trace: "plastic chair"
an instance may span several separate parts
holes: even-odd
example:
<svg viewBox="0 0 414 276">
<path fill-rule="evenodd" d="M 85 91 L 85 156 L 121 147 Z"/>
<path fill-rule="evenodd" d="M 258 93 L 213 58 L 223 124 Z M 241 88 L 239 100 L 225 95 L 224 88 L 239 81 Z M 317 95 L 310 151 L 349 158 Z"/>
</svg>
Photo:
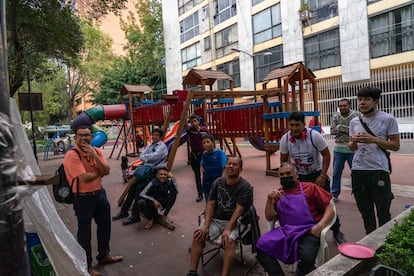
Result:
<svg viewBox="0 0 414 276">
<path fill-rule="evenodd" d="M 371 271 L 370 276 L 404 276 L 406 275 L 394 268 L 379 264 L 380 265 L 376 265 Z"/>
<path fill-rule="evenodd" d="M 252 245 L 252 253 L 256 253 L 256 247 L 255 247 L 257 239 L 260 237 L 260 229 L 258 225 L 258 221 L 259 217 L 257 216 L 255 207 L 253 205 L 238 219 L 237 226 L 239 233 L 239 237 L 236 241 L 239 251 L 239 259 L 242 265 L 242 275 L 246 275 L 258 262 L 257 260 L 252 264 L 247 264 L 244 259 L 243 252 L 243 245 Z M 212 249 L 204 250 L 201 256 L 201 263 L 203 267 L 205 266 L 223 249 L 221 241 L 221 235 L 216 239 L 207 242 L 215 246 Z M 198 218 L 199 225 L 203 225 L 204 222 L 205 212 L 201 212 Z"/>
<path fill-rule="evenodd" d="M 320 245 L 315 262 L 316 267 L 321 266 L 329 257 L 329 249 L 328 244 L 326 240 L 326 234 L 328 231 L 336 221 L 337 213 L 335 204 L 332 199 L 329 203 L 332 207 L 334 212 L 334 215 L 332 219 L 326 227 L 321 231 L 320 238 Z M 271 230 L 275 228 L 276 221 L 270 221 L 269 224 L 269 230 Z M 295 264 L 289 265 L 289 270 L 291 271 L 295 271 L 296 269 L 296 262 Z"/>
</svg>

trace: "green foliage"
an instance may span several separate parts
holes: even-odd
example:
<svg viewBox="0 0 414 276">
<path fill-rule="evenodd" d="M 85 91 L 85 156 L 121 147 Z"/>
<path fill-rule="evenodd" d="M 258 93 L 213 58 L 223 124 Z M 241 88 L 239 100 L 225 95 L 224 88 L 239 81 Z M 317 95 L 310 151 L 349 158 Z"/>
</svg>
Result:
<svg viewBox="0 0 414 276">
<path fill-rule="evenodd" d="M 73 103 L 73 99 L 78 98 L 78 95 L 84 95 L 88 93 L 96 94 L 98 90 L 99 83 L 103 77 L 104 73 L 111 68 L 114 58 L 112 51 L 112 39 L 101 31 L 99 29 L 92 21 L 88 20 L 81 21 L 81 27 L 85 42 L 80 54 L 80 61 L 77 65 L 70 67 L 68 71 L 70 96 L 70 102 Z"/>
<path fill-rule="evenodd" d="M 397 269 L 409 275 L 414 275 L 414 211 L 410 211 L 412 212 L 400 222 L 402 223 L 396 223 L 383 244 L 381 252 L 377 254 L 380 263 Z"/>
<path fill-rule="evenodd" d="M 68 124 L 67 118 L 68 110 L 67 106 L 68 96 L 66 93 L 66 84 L 65 73 L 63 69 L 52 62 L 39 65 L 43 68 L 48 68 L 41 72 L 34 72 L 30 75 L 32 92 L 42 93 L 43 111 L 34 111 L 33 114 L 36 127 L 54 124 L 59 121 L 66 121 Z M 30 111 L 25 111 L 21 114 L 23 123 L 30 122 Z M 28 92 L 27 82 L 25 82 L 23 86 L 17 91 L 22 92 Z M 14 98 L 18 101 L 17 93 Z"/>
<path fill-rule="evenodd" d="M 71 1 L 77 4 L 77 5 L 82 7 L 82 11 L 84 16 L 91 19 L 98 20 L 103 16 L 111 12 L 118 14 L 120 9 L 124 8 L 128 0 L 79 0 L 75 1 Z"/>
<path fill-rule="evenodd" d="M 62 60 L 70 59 L 75 61 L 79 51 L 83 44 L 83 38 L 80 27 L 78 18 L 73 14 L 70 6 L 62 5 L 62 1 L 52 0 L 29 0 L 27 1 L 18 0 L 14 1 L 7 1 L 7 29 L 10 87 L 10 94 L 13 95 L 23 84 L 27 72 L 32 72 L 38 70 L 45 61 L 52 58 Z"/>
<path fill-rule="evenodd" d="M 139 21 L 131 12 L 127 21 L 121 21 L 121 25 L 127 39 L 126 49 L 127 53 L 126 57 L 119 57 L 111 69 L 104 73 L 104 77 L 100 84 L 101 92 L 95 96 L 94 102 L 102 104 L 106 104 L 119 103 L 119 92 L 123 84 L 145 84 L 150 86 L 155 91 L 165 88 L 165 71 L 160 59 L 164 56 L 164 47 L 162 21 L 162 14 L 161 3 L 158 1 L 137 0 L 135 7 L 139 16 Z"/>
</svg>

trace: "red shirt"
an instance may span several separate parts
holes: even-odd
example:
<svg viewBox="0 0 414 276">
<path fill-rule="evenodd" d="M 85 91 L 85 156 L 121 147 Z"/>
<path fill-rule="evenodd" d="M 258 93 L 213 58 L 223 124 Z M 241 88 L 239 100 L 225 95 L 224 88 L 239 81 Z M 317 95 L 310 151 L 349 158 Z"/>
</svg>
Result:
<svg viewBox="0 0 414 276">
<path fill-rule="evenodd" d="M 303 191 L 304 191 L 306 199 L 312 215 L 316 221 L 320 221 L 323 215 L 325 210 L 329 204 L 330 200 L 332 199 L 332 195 L 317 185 L 313 183 L 307 182 L 302 182 Z M 298 183 L 292 191 L 284 192 L 291 194 L 301 194 L 300 188 Z"/>
</svg>

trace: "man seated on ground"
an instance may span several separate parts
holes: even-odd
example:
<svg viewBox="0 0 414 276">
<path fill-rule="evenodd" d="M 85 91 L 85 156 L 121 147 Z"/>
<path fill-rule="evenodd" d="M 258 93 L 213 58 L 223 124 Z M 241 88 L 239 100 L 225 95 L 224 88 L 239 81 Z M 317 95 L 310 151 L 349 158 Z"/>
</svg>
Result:
<svg viewBox="0 0 414 276">
<path fill-rule="evenodd" d="M 166 159 L 168 155 L 168 150 L 166 145 L 162 140 L 163 135 L 163 131 L 159 128 L 154 128 L 152 132 L 152 143 L 147 146 L 144 151 L 140 154 L 140 158 L 145 166 L 148 166 L 152 168 L 150 174 L 144 179 L 140 180 L 139 181 L 135 175 L 131 177 L 128 181 L 128 186 L 130 186 L 127 196 L 122 205 L 121 210 L 116 216 L 112 217 L 113 220 L 118 220 L 129 216 L 129 209 L 134 201 L 135 200 L 131 216 L 127 220 L 123 222 L 123 225 L 127 225 L 139 222 L 139 212 L 137 204 L 137 201 L 139 194 L 148 183 L 151 179 L 155 178 L 157 169 L 161 167 L 165 167 L 166 163 Z"/>
<path fill-rule="evenodd" d="M 153 224 L 157 219 L 158 214 L 158 210 L 164 210 L 163 215 L 167 216 L 172 207 L 175 202 L 178 191 L 176 181 L 173 176 L 166 166 L 158 169 L 157 173 L 156 178 L 151 181 L 144 189 L 140 194 L 140 198 L 138 201 L 138 206 L 140 211 L 148 220 L 144 228 L 148 229 L 152 228 Z"/>
<path fill-rule="evenodd" d="M 222 275 L 229 275 L 233 263 L 235 259 L 235 241 L 238 237 L 237 220 L 245 211 L 249 209 L 253 202 L 253 192 L 249 182 L 240 176 L 242 169 L 242 160 L 237 156 L 232 156 L 227 159 L 226 170 L 226 175 L 215 180 L 211 189 L 205 215 L 205 222 L 194 232 L 191 250 L 191 260 L 189 273 L 187 275 L 191 276 L 198 275 L 197 270 L 201 254 L 207 240 L 216 240 L 221 236 L 222 246 L 224 249 Z"/>
<path fill-rule="evenodd" d="M 304 275 L 312 271 L 315 267 L 315 261 L 320 245 L 320 235 L 322 230 L 327 226 L 334 216 L 334 212 L 332 207 L 329 203 L 332 197 L 330 193 L 326 191 L 314 183 L 298 181 L 295 167 L 289 163 L 282 163 L 279 170 L 280 180 L 282 188 L 273 190 L 268 194 L 265 206 L 265 216 L 268 221 L 273 221 L 278 217 L 280 226 L 268 232 L 261 236 L 256 244 L 257 250 L 257 259 L 270 276 L 284 275 L 283 270 L 277 260 L 287 264 L 291 264 L 298 261 L 296 275 Z"/>
</svg>

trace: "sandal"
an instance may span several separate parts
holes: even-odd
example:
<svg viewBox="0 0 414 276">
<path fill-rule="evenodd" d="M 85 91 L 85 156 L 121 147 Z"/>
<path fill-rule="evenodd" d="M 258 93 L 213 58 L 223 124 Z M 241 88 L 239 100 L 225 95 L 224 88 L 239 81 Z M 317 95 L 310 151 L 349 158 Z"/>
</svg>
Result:
<svg viewBox="0 0 414 276">
<path fill-rule="evenodd" d="M 151 229 L 153 225 L 153 221 L 149 221 L 145 224 L 144 229 Z"/>
</svg>

